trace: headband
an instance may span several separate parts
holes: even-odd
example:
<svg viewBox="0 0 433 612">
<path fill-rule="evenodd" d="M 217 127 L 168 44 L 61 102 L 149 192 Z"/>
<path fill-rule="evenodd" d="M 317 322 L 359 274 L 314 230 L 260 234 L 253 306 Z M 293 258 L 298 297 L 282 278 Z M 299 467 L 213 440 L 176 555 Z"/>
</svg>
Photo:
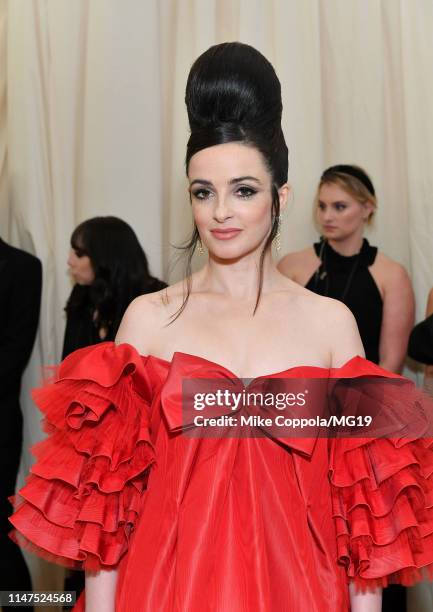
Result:
<svg viewBox="0 0 433 612">
<path fill-rule="evenodd" d="M 375 191 L 372 183 L 370 179 L 365 172 L 351 165 L 340 164 L 340 165 L 331 166 L 322 173 L 321 180 L 326 179 L 326 175 L 336 173 L 341 173 L 349 175 L 355 178 L 360 181 L 373 196 L 375 196 Z"/>
</svg>

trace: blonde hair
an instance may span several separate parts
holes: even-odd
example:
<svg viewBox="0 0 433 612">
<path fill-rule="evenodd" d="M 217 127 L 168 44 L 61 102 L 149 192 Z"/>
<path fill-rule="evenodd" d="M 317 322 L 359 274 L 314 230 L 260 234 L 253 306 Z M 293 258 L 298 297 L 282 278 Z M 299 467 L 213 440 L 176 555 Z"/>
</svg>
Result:
<svg viewBox="0 0 433 612">
<path fill-rule="evenodd" d="M 373 209 L 367 220 L 367 224 L 371 223 L 374 214 L 377 209 L 377 200 L 372 182 L 368 175 L 361 167 L 353 165 L 337 165 L 329 168 L 323 172 L 318 186 L 315 205 L 317 206 L 320 188 L 325 184 L 337 184 L 361 204 L 371 203 Z"/>
</svg>

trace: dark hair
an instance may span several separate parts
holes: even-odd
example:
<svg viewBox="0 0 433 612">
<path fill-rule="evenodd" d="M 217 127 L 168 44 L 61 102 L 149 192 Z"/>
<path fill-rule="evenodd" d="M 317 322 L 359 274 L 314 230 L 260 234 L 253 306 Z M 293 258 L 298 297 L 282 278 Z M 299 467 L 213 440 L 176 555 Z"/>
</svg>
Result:
<svg viewBox="0 0 433 612">
<path fill-rule="evenodd" d="M 254 313 L 259 303 L 263 279 L 263 264 L 265 253 L 269 249 L 278 230 L 280 208 L 278 190 L 287 181 L 288 165 L 288 152 L 281 126 L 282 104 L 280 83 L 272 65 L 260 52 L 247 44 L 234 42 L 219 44 L 211 47 L 194 62 L 188 77 L 185 97 L 191 133 L 187 144 L 186 161 L 187 171 L 192 156 L 203 149 L 224 143 L 237 142 L 256 148 L 262 155 L 272 178 L 271 230 L 261 254 L 259 274 L 259 288 Z M 199 233 L 195 226 L 191 238 L 183 247 L 187 252 L 186 276 L 187 280 L 187 294 L 177 316 L 183 311 L 189 296 L 191 287 L 191 261 L 199 239 Z"/>
<path fill-rule="evenodd" d="M 124 220 L 111 216 L 91 218 L 78 225 L 72 234 L 70 242 L 71 246 L 79 257 L 87 255 L 90 259 L 95 277 L 87 292 L 73 291 L 66 305 L 65 309 L 68 314 L 89 306 L 88 301 L 93 312 L 97 312 L 97 325 L 99 329 L 104 328 L 108 330 L 107 340 L 112 340 L 117 332 L 122 317 L 129 303 L 139 295 L 160 290 L 168 285 L 150 274 L 147 258 L 133 230 Z"/>
</svg>

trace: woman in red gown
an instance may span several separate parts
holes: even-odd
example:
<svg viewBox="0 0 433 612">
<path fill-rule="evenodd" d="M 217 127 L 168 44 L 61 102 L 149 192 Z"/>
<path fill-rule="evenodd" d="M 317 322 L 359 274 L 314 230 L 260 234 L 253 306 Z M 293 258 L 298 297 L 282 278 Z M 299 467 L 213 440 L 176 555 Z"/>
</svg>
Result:
<svg viewBox="0 0 433 612">
<path fill-rule="evenodd" d="M 226 43 L 210 48 L 193 65 L 187 83 L 186 100 L 191 131 L 186 161 L 194 229 L 188 253 L 209 251 L 203 269 L 164 291 L 135 299 L 124 317 L 116 341 L 76 351 L 61 364 L 53 380 L 33 394 L 43 412 L 49 437 L 34 448 L 37 459 L 11 518 L 17 542 L 54 561 L 86 570 L 86 590 L 75 610 L 131 612 L 336 612 L 379 612 L 382 587 L 390 581 L 409 584 L 431 573 L 433 557 L 432 441 L 422 436 L 403 439 L 348 438 L 256 436 L 186 436 L 182 403 L 185 379 L 217 381 L 244 389 L 243 378 L 251 379 L 248 388 L 277 379 L 352 379 L 347 391 L 356 390 L 359 381 L 374 379 L 402 385 L 402 390 L 384 397 L 383 408 L 399 418 L 401 405 L 416 416 L 420 411 L 420 398 L 411 384 L 363 359 L 363 349 L 353 317 L 343 304 L 310 292 L 280 274 L 272 260 L 271 243 L 279 234 L 280 213 L 287 201 L 287 149 L 281 127 L 281 86 L 271 65 L 257 50 L 239 43 Z"/>
</svg>

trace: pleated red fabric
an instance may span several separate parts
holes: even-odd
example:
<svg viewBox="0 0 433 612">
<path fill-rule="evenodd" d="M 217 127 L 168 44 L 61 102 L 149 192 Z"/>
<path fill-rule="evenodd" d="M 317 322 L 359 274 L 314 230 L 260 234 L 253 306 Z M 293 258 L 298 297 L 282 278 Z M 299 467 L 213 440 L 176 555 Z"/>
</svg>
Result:
<svg viewBox="0 0 433 612">
<path fill-rule="evenodd" d="M 54 379 L 33 393 L 42 412 L 48 437 L 32 449 L 37 459 L 25 484 L 16 497 L 12 537 L 21 545 L 52 561 L 80 569 L 118 569 L 116 612 L 284 612 L 307 609 L 311 612 L 349 611 L 348 583 L 353 580 L 361 590 L 396 582 L 409 584 L 433 574 L 433 449 L 431 438 L 403 439 L 237 437 L 233 438 L 190 438 L 182 433 L 182 381 L 186 378 L 233 380 L 235 375 L 220 365 L 194 355 L 176 352 L 171 362 L 150 356 L 142 357 L 130 346 L 105 343 L 74 352 L 60 365 Z M 366 376 L 400 379 L 358 356 L 336 371 L 304 365 L 259 378 L 360 378 Z M 412 385 L 404 398 L 419 409 L 420 395 Z M 84 593 L 74 611 L 84 611 Z"/>
</svg>

